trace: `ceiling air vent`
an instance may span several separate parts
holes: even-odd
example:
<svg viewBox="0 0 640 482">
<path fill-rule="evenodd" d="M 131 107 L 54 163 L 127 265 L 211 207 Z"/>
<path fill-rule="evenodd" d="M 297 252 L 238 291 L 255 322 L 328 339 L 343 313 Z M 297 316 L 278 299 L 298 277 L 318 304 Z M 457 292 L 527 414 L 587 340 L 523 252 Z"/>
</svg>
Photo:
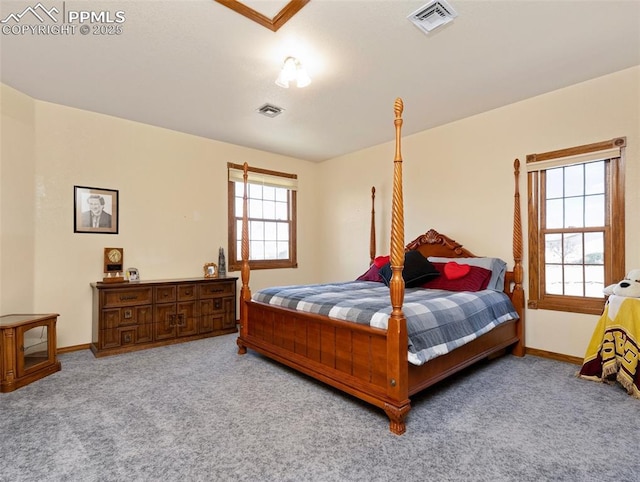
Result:
<svg viewBox="0 0 640 482">
<path fill-rule="evenodd" d="M 407 18 L 418 27 L 426 33 L 428 33 L 437 28 L 448 23 L 458 16 L 457 13 L 446 0 L 433 0 L 408 16 Z"/>
<path fill-rule="evenodd" d="M 277 116 L 282 113 L 285 109 L 269 104 L 264 104 L 264 105 L 257 109 L 257 112 L 268 117 L 272 118 Z"/>
</svg>

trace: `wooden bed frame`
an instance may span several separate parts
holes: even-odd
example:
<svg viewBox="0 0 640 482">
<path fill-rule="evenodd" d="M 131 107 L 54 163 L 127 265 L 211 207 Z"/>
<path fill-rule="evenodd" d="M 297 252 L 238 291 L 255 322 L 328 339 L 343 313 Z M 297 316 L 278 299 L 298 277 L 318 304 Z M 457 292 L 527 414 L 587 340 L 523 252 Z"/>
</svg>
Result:
<svg viewBox="0 0 640 482">
<path fill-rule="evenodd" d="M 472 253 L 447 236 L 431 230 L 404 247 L 404 231 L 402 181 L 402 160 L 400 147 L 403 104 L 401 99 L 396 99 L 394 106 L 396 135 L 396 148 L 394 166 L 391 243 L 391 264 L 393 274 L 390 283 L 391 313 L 386 330 L 269 305 L 251 300 L 249 282 L 249 262 L 247 205 L 247 164 L 245 170 L 244 213 L 242 231 L 242 253 L 240 317 L 240 332 L 237 342 L 240 354 L 244 354 L 248 348 L 383 409 L 389 418 L 391 432 L 400 435 L 406 431 L 405 419 L 411 407 L 409 397 L 443 379 L 480 360 L 510 348 L 515 356 L 524 356 L 524 294 L 522 284 L 522 238 L 518 184 L 519 172 L 519 160 L 514 163 L 515 185 L 513 239 L 514 269 L 506 274 L 505 289 L 520 316 L 519 320 L 511 320 L 455 350 L 418 366 L 410 364 L 407 359 L 408 345 L 406 320 L 402 311 L 404 296 L 404 283 L 402 276 L 405 250 L 418 249 L 424 256 L 475 257 Z M 374 228 L 370 239 L 375 243 Z M 371 249 L 371 258 L 375 253 L 375 248 Z M 375 194 L 372 188 L 372 201 Z"/>
</svg>

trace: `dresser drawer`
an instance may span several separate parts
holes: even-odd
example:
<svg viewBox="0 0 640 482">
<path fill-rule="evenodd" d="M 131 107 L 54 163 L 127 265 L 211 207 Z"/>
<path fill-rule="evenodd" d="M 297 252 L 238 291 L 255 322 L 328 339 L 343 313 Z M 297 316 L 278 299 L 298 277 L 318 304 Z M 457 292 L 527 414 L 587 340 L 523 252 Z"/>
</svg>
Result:
<svg viewBox="0 0 640 482">
<path fill-rule="evenodd" d="M 179 301 L 188 301 L 195 300 L 197 292 L 196 291 L 196 284 L 182 284 L 177 287 L 178 292 L 177 299 Z"/>
<path fill-rule="evenodd" d="M 176 302 L 176 285 L 165 285 L 163 286 L 158 286 L 154 288 L 155 298 L 155 303 Z"/>
<path fill-rule="evenodd" d="M 203 283 L 198 286 L 199 290 L 199 298 L 201 299 L 235 295 L 235 280 L 234 282 L 216 283 Z"/>
<path fill-rule="evenodd" d="M 152 288 L 135 288 L 133 289 L 128 289 L 106 290 L 103 294 L 104 298 L 103 305 L 104 308 L 115 307 L 139 305 L 152 303 Z"/>
<path fill-rule="evenodd" d="M 142 306 L 123 307 L 107 308 L 102 311 L 100 329 L 111 329 L 134 325 L 150 325 L 153 321 L 153 314 L 152 305 L 140 305 Z"/>
</svg>

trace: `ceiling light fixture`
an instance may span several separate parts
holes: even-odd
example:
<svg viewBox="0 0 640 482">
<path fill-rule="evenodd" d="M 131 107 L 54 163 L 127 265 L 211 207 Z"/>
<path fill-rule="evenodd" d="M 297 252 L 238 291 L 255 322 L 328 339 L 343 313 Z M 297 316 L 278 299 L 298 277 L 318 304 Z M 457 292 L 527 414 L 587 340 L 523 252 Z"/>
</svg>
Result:
<svg viewBox="0 0 640 482">
<path fill-rule="evenodd" d="M 311 83 L 311 79 L 302 65 L 299 60 L 290 56 L 285 59 L 281 72 L 275 82 L 279 87 L 288 88 L 290 83 L 295 81 L 298 88 L 306 87 Z"/>
</svg>

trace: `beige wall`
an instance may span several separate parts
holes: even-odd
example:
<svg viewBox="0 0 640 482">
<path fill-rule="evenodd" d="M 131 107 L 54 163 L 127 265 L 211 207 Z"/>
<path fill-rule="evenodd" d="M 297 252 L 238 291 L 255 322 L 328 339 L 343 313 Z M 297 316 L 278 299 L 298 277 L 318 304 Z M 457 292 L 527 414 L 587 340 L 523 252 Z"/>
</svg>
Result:
<svg viewBox="0 0 640 482">
<path fill-rule="evenodd" d="M 34 183 L 35 169 L 35 103 L 31 98 L 3 85 L 0 94 L 0 260 L 0 314 L 16 313 L 33 311 L 35 295 L 34 291 L 35 201 Z"/>
<path fill-rule="evenodd" d="M 512 162 L 519 157 L 523 165 L 520 187 L 526 249 L 526 176 L 523 171 L 526 155 L 626 136 L 628 142 L 626 172 L 626 270 L 640 266 L 640 254 L 636 240 L 640 238 L 640 218 L 637 214 L 640 200 L 640 66 L 616 73 L 403 138 L 405 222 L 405 239 L 407 243 L 431 227 L 452 237 L 476 254 L 502 257 L 512 266 L 513 178 Z M 377 192 L 376 206 L 378 254 L 388 253 L 394 144 L 387 143 L 325 162 L 320 166 L 324 194 L 321 207 L 322 241 L 327 259 L 331 259 L 331 270 L 323 271 L 323 281 L 334 279 L 353 279 L 366 269 L 368 260 L 370 196 L 370 187 L 375 184 Z M 541 310 L 527 310 L 526 343 L 528 347 L 582 357 L 598 317 Z M 389 110 L 383 113 L 393 131 L 393 99 L 388 99 Z M 428 113 L 428 106 L 405 105 L 405 119 L 411 110 L 420 109 Z"/>
<path fill-rule="evenodd" d="M 312 277 L 318 266 L 314 252 L 316 183 L 312 181 L 317 166 L 311 163 L 98 114 L 39 101 L 33 101 L 2 85 L 3 97 L 18 97 L 25 105 L 15 110 L 27 117 L 29 105 L 35 112 L 35 137 L 23 136 L 19 143 L 35 147 L 30 164 L 3 156 L 2 169 L 3 186 L 28 177 L 2 200 L 2 220 L 3 258 L 28 260 L 26 274 L 3 262 L 1 269 L 4 285 L 9 277 L 25 287 L 30 299 L 3 291 L 3 312 L 27 311 L 60 313 L 58 324 L 58 346 L 62 347 L 88 343 L 91 339 L 91 282 L 101 279 L 103 247 L 124 247 L 125 265 L 137 267 L 145 280 L 202 276 L 202 264 L 217 260 L 218 248 L 227 245 L 227 195 L 226 164 L 248 162 L 252 165 L 299 174 L 300 194 L 298 198 L 299 269 L 254 272 L 250 285 L 255 289 L 271 284 L 301 283 Z M 119 191 L 120 211 L 119 235 L 73 233 L 73 185 L 115 189 Z M 15 140 L 3 124 L 2 145 L 15 145 Z M 13 241 L 12 231 L 26 231 L 27 239 Z"/>
<path fill-rule="evenodd" d="M 388 252 L 394 144 L 389 142 L 319 164 L 311 163 L 34 100 L 2 85 L 0 236 L 0 304 L 1 313 L 29 310 L 60 312 L 58 342 L 61 348 L 91 341 L 91 283 L 101 277 L 103 247 L 116 246 L 125 248 L 125 265 L 139 268 L 144 279 L 200 276 L 203 262 L 216 260 L 218 247 L 226 245 L 226 162 L 248 162 L 257 166 L 298 173 L 300 188 L 298 199 L 298 270 L 265 270 L 252 273 L 251 286 L 254 290 L 269 285 L 354 279 L 366 269 L 369 257 L 370 188 L 375 184 L 378 253 Z M 635 241 L 640 235 L 639 201 L 640 67 L 636 67 L 403 138 L 406 242 L 432 227 L 458 240 L 477 254 L 501 257 L 512 264 L 513 160 L 527 155 L 627 135 L 627 269 L 640 266 L 640 254 Z M 557 312 L 527 310 L 527 347 L 582 357 L 597 317 Z M 120 190 L 120 235 L 73 234 L 73 185 L 108 188 Z M 526 243 L 526 181 L 522 174 L 520 185 Z M 393 134 L 393 99 L 389 99 L 389 110 L 383 114 Z M 428 116 L 428 106 L 406 105 L 405 112 L 421 108 Z"/>
</svg>

